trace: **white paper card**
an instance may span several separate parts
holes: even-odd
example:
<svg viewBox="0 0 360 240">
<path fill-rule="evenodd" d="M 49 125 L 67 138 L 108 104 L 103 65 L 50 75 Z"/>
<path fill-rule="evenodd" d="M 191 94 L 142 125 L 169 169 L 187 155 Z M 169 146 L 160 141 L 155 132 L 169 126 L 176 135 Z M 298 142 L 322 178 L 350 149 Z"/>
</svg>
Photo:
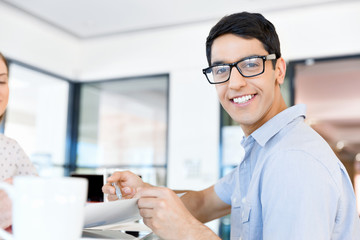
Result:
<svg viewBox="0 0 360 240">
<path fill-rule="evenodd" d="M 94 203 L 88 203 L 85 207 L 85 219 L 84 228 L 86 228 L 104 225 L 116 223 L 119 223 L 133 221 L 141 219 L 141 218 L 137 204 L 137 199 L 124 199 L 110 202 Z"/>
</svg>

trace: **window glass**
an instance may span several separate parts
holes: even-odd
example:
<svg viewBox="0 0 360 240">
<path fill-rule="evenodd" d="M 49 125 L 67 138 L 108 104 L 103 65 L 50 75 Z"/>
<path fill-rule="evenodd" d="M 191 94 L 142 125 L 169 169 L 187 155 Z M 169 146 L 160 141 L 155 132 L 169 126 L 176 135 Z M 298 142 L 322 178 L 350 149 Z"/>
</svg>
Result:
<svg viewBox="0 0 360 240">
<path fill-rule="evenodd" d="M 37 168 L 40 175 L 63 175 L 64 171 L 63 167 L 65 163 L 65 149 L 69 84 L 65 81 L 49 75 L 20 66 L 16 64 L 10 64 L 10 76 L 9 80 L 10 94 L 8 107 L 6 112 L 5 127 L 5 135 L 14 139 L 20 144 Z"/>
<path fill-rule="evenodd" d="M 360 204 L 360 169 L 358 163 L 360 160 L 360 96 L 359 92 L 360 86 L 360 57 L 339 58 L 332 59 L 310 60 L 295 64 L 294 85 L 295 83 L 295 103 L 304 103 L 307 107 L 306 122 L 326 140 L 346 168 L 355 189 L 357 200 Z M 360 206 L 359 204 L 358 211 L 360 216 Z"/>
<path fill-rule="evenodd" d="M 168 83 L 168 75 L 151 77 L 136 78 L 114 81 L 108 81 L 93 83 L 84 83 L 81 87 L 79 130 L 77 148 L 77 167 L 82 168 L 107 168 L 136 169 L 138 174 L 144 176 L 150 176 L 147 178 L 158 179 L 157 175 L 161 175 L 162 180 L 155 183 L 160 184 L 164 182 L 163 170 L 152 168 L 155 167 L 165 167 L 166 163 L 167 121 Z"/>
</svg>

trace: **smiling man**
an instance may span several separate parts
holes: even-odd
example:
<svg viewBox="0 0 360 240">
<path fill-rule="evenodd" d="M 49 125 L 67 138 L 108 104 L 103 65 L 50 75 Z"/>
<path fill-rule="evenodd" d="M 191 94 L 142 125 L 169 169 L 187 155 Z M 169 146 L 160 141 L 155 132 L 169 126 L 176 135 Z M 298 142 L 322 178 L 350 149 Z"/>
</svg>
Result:
<svg viewBox="0 0 360 240">
<path fill-rule="evenodd" d="M 284 80 L 286 65 L 284 60 L 279 57 L 281 53 L 273 53 L 269 54 L 264 48 L 263 44 L 256 38 L 248 39 L 230 33 L 226 33 L 216 38 L 213 42 L 211 49 L 211 66 L 204 71 L 210 83 L 216 84 L 217 91 L 220 102 L 224 108 L 234 120 L 240 124 L 245 134 L 249 135 L 278 113 L 286 109 L 286 105 L 281 95 L 280 86 Z M 275 66 L 271 65 L 274 59 L 276 63 Z"/>
<path fill-rule="evenodd" d="M 357 214 L 355 197 L 352 185 L 345 168 L 328 145 L 317 133 L 304 123 L 305 113 L 305 105 L 298 105 L 287 108 L 280 91 L 280 86 L 284 81 L 286 69 L 285 61 L 281 56 L 279 40 L 273 24 L 259 14 L 243 12 L 224 17 L 211 29 L 206 43 L 207 57 L 209 65 L 203 72 L 210 84 L 214 84 L 221 104 L 233 119 L 239 123 L 245 134 L 241 144 L 245 150 L 245 157 L 239 160 L 239 166 L 208 189 L 200 191 L 189 191 L 179 199 L 173 192 L 165 188 L 151 187 L 131 172 L 118 172 L 109 178 L 108 182 L 118 182 L 126 197 L 139 197 L 138 205 L 145 224 L 152 228 L 154 232 L 164 239 L 219 239 L 203 223 L 231 213 L 231 239 L 318 240 L 351 240 L 360 239 L 360 223 Z M 108 183 L 103 187 L 103 191 L 109 194 L 110 201 L 116 199 L 114 188 Z"/>
</svg>

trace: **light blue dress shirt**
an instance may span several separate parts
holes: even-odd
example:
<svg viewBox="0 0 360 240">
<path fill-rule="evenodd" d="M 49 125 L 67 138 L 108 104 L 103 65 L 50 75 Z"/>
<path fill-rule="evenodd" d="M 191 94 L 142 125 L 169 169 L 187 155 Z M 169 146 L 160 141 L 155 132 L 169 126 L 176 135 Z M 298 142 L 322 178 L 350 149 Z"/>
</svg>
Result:
<svg viewBox="0 0 360 240">
<path fill-rule="evenodd" d="M 360 240 L 360 223 L 356 208 L 356 201 L 352 184 L 345 168 L 328 145 L 314 130 L 304 123 L 306 105 L 297 105 L 283 111 L 274 117 L 241 142 L 246 152 L 244 158 L 234 170 L 219 181 L 215 186 L 216 193 L 224 202 L 231 205 L 231 239 L 254 240 L 331 240 Z"/>
</svg>

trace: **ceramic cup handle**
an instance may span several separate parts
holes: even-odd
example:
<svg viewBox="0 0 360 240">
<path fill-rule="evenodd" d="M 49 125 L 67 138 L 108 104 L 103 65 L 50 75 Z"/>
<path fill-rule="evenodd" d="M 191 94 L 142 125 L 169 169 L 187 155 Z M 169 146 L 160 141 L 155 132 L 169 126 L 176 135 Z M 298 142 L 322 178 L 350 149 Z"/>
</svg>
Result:
<svg viewBox="0 0 360 240">
<path fill-rule="evenodd" d="M 14 193 L 14 188 L 11 184 L 4 182 L 0 182 L 0 190 L 2 190 L 6 192 L 11 199 L 13 199 Z M 6 240 L 14 240 L 14 239 L 13 235 L 10 234 L 4 230 L 5 229 L 0 228 L 0 237 Z"/>
</svg>

